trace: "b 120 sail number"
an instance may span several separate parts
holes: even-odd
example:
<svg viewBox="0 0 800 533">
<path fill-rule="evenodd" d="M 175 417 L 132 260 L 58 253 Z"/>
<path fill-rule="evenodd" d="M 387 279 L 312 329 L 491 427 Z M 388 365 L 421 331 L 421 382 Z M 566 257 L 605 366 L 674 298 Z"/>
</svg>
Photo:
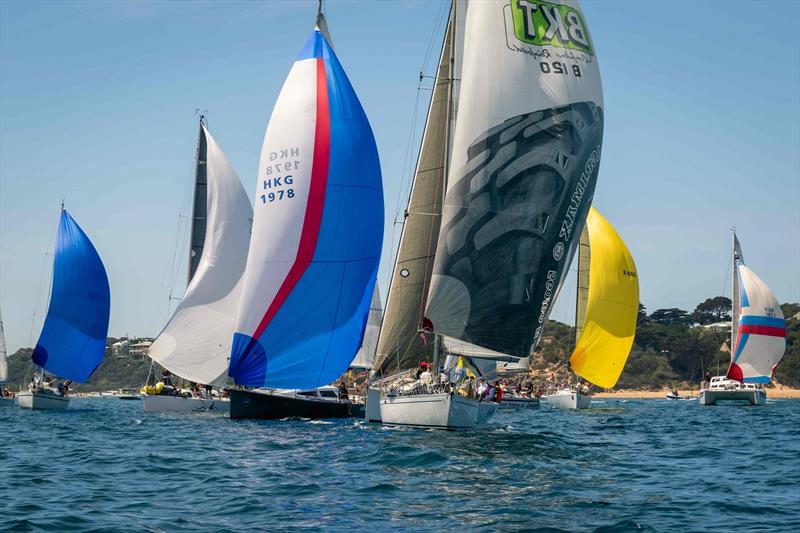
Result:
<svg viewBox="0 0 800 533">
<path fill-rule="evenodd" d="M 569 75 L 571 74 L 576 77 L 581 77 L 581 70 L 578 64 L 569 65 L 565 63 L 557 61 L 550 62 L 542 61 L 540 64 L 540 69 L 542 73 L 549 74 L 556 74 Z"/>
</svg>

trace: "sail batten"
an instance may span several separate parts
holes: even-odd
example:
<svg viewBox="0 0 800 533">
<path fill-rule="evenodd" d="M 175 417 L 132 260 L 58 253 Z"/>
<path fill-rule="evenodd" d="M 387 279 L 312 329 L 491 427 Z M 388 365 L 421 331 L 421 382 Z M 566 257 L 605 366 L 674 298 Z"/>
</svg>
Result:
<svg viewBox="0 0 800 533">
<path fill-rule="evenodd" d="M 360 348 L 376 279 L 383 234 L 383 193 L 377 149 L 368 119 L 338 59 L 320 29 L 316 27 L 294 63 L 275 104 L 263 142 L 259 170 L 253 222 L 253 231 L 227 374 L 239 385 L 275 388 L 304 389 L 326 385 L 345 372 Z"/>
<path fill-rule="evenodd" d="M 43 327 L 31 358 L 34 363 L 54 375 L 80 383 L 86 382 L 102 361 L 104 355 L 108 330 L 110 307 L 110 291 L 106 271 L 95 248 L 87 236 L 66 210 L 62 209 L 57 235 L 50 300 Z"/>
<path fill-rule="evenodd" d="M 636 267 L 628 248 L 608 221 L 593 208 L 589 212 L 585 228 L 591 253 L 588 266 L 588 291 L 583 321 L 576 325 L 581 332 L 570 360 L 570 366 L 575 373 L 600 387 L 612 388 L 619 378 L 629 355 L 635 335 L 639 301 L 639 285 Z"/>
<path fill-rule="evenodd" d="M 196 198 L 195 205 L 202 205 L 207 216 L 203 221 L 204 240 L 198 249 L 202 251 L 181 301 L 175 312 L 148 350 L 148 355 L 155 361 L 175 374 L 191 381 L 222 386 L 226 380 L 228 355 L 230 351 L 234 321 L 238 307 L 250 238 L 250 222 L 253 213 L 249 198 L 240 180 L 227 157 L 205 126 L 201 123 L 199 144 L 202 148 L 204 193 L 208 196 L 200 201 Z"/>
<path fill-rule="evenodd" d="M 597 61 L 581 11 L 572 0 L 548 4 L 548 18 L 536 18 L 534 3 L 495 0 L 471 3 L 467 11 L 458 106 L 469 111 L 456 117 L 445 199 L 425 315 L 435 332 L 519 358 L 528 357 L 538 340 L 563 280 L 564 271 L 576 248 L 594 192 L 602 150 L 603 98 Z"/>
</svg>

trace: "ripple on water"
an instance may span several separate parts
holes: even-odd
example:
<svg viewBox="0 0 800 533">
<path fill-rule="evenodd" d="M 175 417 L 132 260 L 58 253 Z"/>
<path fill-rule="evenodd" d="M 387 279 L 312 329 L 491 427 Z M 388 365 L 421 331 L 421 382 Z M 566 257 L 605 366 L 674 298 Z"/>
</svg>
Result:
<svg viewBox="0 0 800 533">
<path fill-rule="evenodd" d="M 342 531 L 384 530 L 555 531 L 605 532 L 715 530 L 798 530 L 800 519 L 796 496 L 800 487 L 800 401 L 775 401 L 762 408 L 702 408 L 695 403 L 652 400 L 610 401 L 580 413 L 549 409 L 500 411 L 491 430 L 455 433 L 375 426 L 358 420 L 312 421 L 233 421 L 221 416 L 143 414 L 139 403 L 105 399 L 76 399 L 68 412 L 50 413 L 0 409 L 0 428 L 13 428 L 0 451 L 0 474 L 5 490 L 0 508 L 0 530 L 121 531 L 169 531 L 177 529 L 229 531 L 302 528 Z"/>
</svg>

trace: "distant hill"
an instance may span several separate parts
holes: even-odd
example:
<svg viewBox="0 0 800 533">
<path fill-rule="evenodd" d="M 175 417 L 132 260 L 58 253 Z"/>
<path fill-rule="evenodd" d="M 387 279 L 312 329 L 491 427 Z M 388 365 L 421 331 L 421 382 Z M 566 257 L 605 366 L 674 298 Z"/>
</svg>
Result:
<svg viewBox="0 0 800 533">
<path fill-rule="evenodd" d="M 727 350 L 729 331 L 725 322 L 731 320 L 724 312 L 726 303 L 718 297 L 700 304 L 693 314 L 679 309 L 659 309 L 648 315 L 644 307 L 640 306 L 635 343 L 616 388 L 645 389 L 658 390 L 665 386 L 698 385 L 705 370 L 722 373 L 726 371 L 730 356 Z M 75 390 L 84 392 L 111 390 L 141 386 L 148 374 L 151 360 L 142 354 L 117 353 L 111 348 L 120 345 L 119 339 L 109 338 L 107 354 L 103 362 L 87 384 L 78 385 Z M 531 360 L 532 374 L 536 377 L 546 377 L 569 357 L 574 341 L 574 328 L 555 321 L 548 321 L 537 350 Z M 775 381 L 791 387 L 800 388 L 800 303 L 782 304 L 787 326 L 787 351 L 775 374 Z M 9 380 L 12 387 L 24 388 L 30 380 L 33 367 L 29 359 L 33 349 L 25 348 L 19 350 L 9 358 Z M 138 345 L 132 342 L 131 349 Z M 155 370 L 160 374 L 160 366 Z"/>
</svg>

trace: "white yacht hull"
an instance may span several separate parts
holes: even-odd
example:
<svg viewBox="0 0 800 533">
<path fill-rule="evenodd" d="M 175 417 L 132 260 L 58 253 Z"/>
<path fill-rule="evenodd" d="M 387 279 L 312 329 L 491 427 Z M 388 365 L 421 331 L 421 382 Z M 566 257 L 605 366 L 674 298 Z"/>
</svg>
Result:
<svg viewBox="0 0 800 533">
<path fill-rule="evenodd" d="M 762 389 L 742 389 L 738 390 L 707 390 L 701 391 L 699 398 L 700 405 L 715 405 L 719 402 L 728 402 L 749 403 L 752 405 L 765 405 L 767 398 L 766 392 Z"/>
<path fill-rule="evenodd" d="M 591 403 L 591 397 L 576 391 L 568 390 L 562 390 L 555 393 L 556 394 L 542 396 L 541 400 L 546 403 L 555 408 L 574 410 L 589 408 Z"/>
<path fill-rule="evenodd" d="M 0 398 L 0 407 L 10 407 L 16 404 L 15 399 L 11 398 Z"/>
<path fill-rule="evenodd" d="M 230 410 L 230 401 L 227 399 L 214 399 L 186 398 L 177 396 L 157 395 L 143 395 L 143 400 L 144 412 L 211 412 L 224 414 L 228 414 Z"/>
<path fill-rule="evenodd" d="M 382 396 L 379 401 L 381 422 L 388 425 L 410 426 L 451 430 L 473 429 L 478 422 L 479 414 L 479 401 L 450 393 L 427 394 L 394 396 Z M 491 414 L 488 408 L 484 408 L 484 415 L 487 421 Z"/>
<path fill-rule="evenodd" d="M 17 394 L 17 402 L 20 407 L 30 409 L 55 410 L 63 410 L 67 408 L 69 404 L 69 398 L 61 396 L 56 393 L 48 392 L 21 392 Z"/>
</svg>

